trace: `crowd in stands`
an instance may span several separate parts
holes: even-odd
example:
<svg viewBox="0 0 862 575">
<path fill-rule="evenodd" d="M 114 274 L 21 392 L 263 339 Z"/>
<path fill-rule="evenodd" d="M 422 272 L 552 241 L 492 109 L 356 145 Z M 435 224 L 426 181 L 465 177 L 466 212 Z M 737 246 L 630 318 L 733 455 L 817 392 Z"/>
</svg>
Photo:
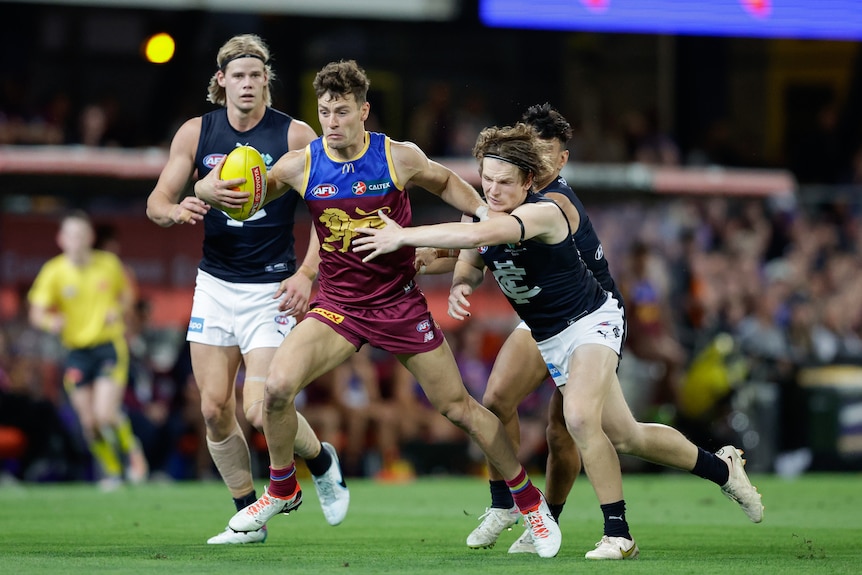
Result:
<svg viewBox="0 0 862 575">
<path fill-rule="evenodd" d="M 862 202 L 848 195 L 814 203 L 732 198 L 602 199 L 586 205 L 627 304 L 628 335 L 620 375 L 635 413 L 649 419 L 671 419 L 700 445 L 737 443 L 724 419 L 735 389 L 752 380 L 773 382 L 779 388 L 779 451 L 789 452 L 806 446 L 806 405 L 798 384 L 798 370 L 810 365 L 862 364 Z M 390 357 L 367 348 L 305 390 L 298 405 L 322 439 L 337 446 L 348 475 L 406 479 L 417 473 L 481 471 L 483 460 L 463 433 L 430 407 L 410 373 Z M 28 326 L 23 303 L 17 317 L 4 318 L 0 330 L 0 476 L 36 481 L 89 479 L 92 469 L 58 378 L 62 350 L 54 339 Z M 128 324 L 133 363 L 125 406 L 147 456 L 152 478 L 185 479 L 210 477 L 215 473 L 204 442 L 204 428 L 184 334 L 148 326 L 148 301 L 141 300 Z M 131 130 L 120 125 L 119 105 L 111 99 L 74 110 L 68 99 L 58 93 L 37 110 L 15 105 L 6 89 L 5 109 L 0 110 L 0 144 L 42 144 L 129 145 Z M 670 165 L 734 161 L 725 125 L 718 121 L 702 149 L 682 152 L 648 112 L 632 112 L 621 121 L 619 131 L 598 137 L 588 126 L 581 126 L 571 147 L 573 161 L 636 162 Z M 410 119 L 407 136 L 433 156 L 466 156 L 478 129 L 493 122 L 481 93 L 471 93 L 454 101 L 450 85 L 441 82 L 430 87 L 427 100 Z M 448 334 L 468 390 L 480 400 L 496 351 L 510 328 L 477 317 Z M 521 459 L 540 469 L 543 465 L 545 408 L 553 388 L 550 381 L 522 405 Z M 851 165 L 833 171 L 834 181 L 862 183 L 862 151 Z M 266 469 L 264 438 L 247 429 L 261 471 Z"/>
<path fill-rule="evenodd" d="M 807 412 L 797 380 L 799 370 L 809 365 L 862 364 L 862 214 L 859 205 L 849 200 L 820 205 L 787 205 L 760 199 L 678 198 L 648 203 L 632 200 L 591 205 L 589 211 L 628 306 L 629 333 L 620 374 L 636 415 L 669 417 L 696 438 L 721 443 L 734 430 L 722 426 L 733 392 L 748 381 L 768 381 L 779 387 L 780 451 L 791 451 L 805 446 Z M 323 439 L 339 446 L 347 474 L 402 479 L 421 473 L 480 471 L 482 461 L 464 434 L 430 407 L 412 376 L 393 359 L 371 347 L 307 388 L 299 406 Z M 0 334 L 0 429 L 20 429 L 26 442 L 0 432 L 0 455 L 6 475 L 29 480 L 86 479 L 89 464 L 59 382 L 60 347 L 52 338 L 28 326 L 23 308 L 19 316 L 4 321 Z M 134 361 L 125 405 L 149 460 L 152 476 L 179 479 L 209 477 L 215 473 L 205 448 L 197 394 L 183 333 L 147 326 L 148 302 L 140 301 L 129 323 L 129 339 Z M 480 399 L 495 354 L 509 327 L 477 317 L 447 333 L 469 391 Z M 521 459 L 540 468 L 544 455 L 545 406 L 553 385 L 549 382 L 523 405 Z M 264 439 L 247 429 L 262 470 L 266 467 Z"/>
</svg>

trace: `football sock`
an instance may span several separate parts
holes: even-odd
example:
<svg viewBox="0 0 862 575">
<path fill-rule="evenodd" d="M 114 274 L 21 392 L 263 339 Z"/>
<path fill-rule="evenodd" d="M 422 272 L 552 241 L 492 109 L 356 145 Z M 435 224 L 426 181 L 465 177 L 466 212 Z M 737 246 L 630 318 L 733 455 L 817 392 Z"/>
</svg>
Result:
<svg viewBox="0 0 862 575">
<path fill-rule="evenodd" d="M 307 466 L 312 475 L 316 476 L 320 476 L 326 473 L 326 471 L 332 466 L 332 458 L 328 450 L 325 449 L 321 446 L 320 452 L 316 457 L 305 460 Z"/>
<path fill-rule="evenodd" d="M 296 469 L 294 461 L 289 466 L 282 468 L 274 468 L 270 465 L 270 482 L 267 489 L 269 494 L 284 499 L 289 499 L 295 494 L 299 487 L 295 474 Z"/>
<path fill-rule="evenodd" d="M 122 474 L 122 464 L 112 444 L 103 437 L 100 436 L 92 441 L 89 446 L 90 451 L 100 468 L 101 472 L 104 477 L 120 477 Z"/>
<path fill-rule="evenodd" d="M 554 504 L 548 503 L 549 509 L 553 518 L 559 522 L 559 518 L 564 508 L 565 502 L 558 504 Z"/>
<path fill-rule="evenodd" d="M 133 432 L 130 420 L 123 413 L 120 423 L 115 427 L 115 432 L 120 452 L 124 455 L 128 455 L 136 445 L 137 440 Z"/>
<path fill-rule="evenodd" d="M 514 479 L 505 481 L 512 494 L 513 499 L 522 513 L 536 508 L 541 503 L 541 495 L 538 489 L 532 483 L 527 475 L 526 471 L 522 466 L 518 475 Z"/>
<path fill-rule="evenodd" d="M 709 480 L 720 486 L 725 485 L 729 478 L 729 469 L 726 463 L 714 454 L 698 447 L 698 454 L 696 464 L 690 473 Z"/>
<path fill-rule="evenodd" d="M 515 505 L 511 491 L 504 480 L 490 480 L 491 508 L 510 509 Z"/>
<path fill-rule="evenodd" d="M 234 503 L 238 512 L 246 507 L 256 502 L 257 498 L 255 490 L 242 497 L 237 498 L 233 498 Z"/>
<path fill-rule="evenodd" d="M 620 501 L 608 504 L 602 504 L 601 507 L 604 517 L 604 535 L 611 537 L 622 537 L 632 540 L 625 516 L 625 504 L 624 499 Z"/>
</svg>

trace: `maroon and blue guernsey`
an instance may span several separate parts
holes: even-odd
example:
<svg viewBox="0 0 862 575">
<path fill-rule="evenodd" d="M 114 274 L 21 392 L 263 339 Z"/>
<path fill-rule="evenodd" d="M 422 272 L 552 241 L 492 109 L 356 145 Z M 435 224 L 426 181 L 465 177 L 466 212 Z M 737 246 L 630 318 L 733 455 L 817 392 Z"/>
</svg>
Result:
<svg viewBox="0 0 862 575">
<path fill-rule="evenodd" d="M 415 287 L 414 248 L 406 247 L 363 264 L 362 259 L 367 253 L 353 251 L 352 240 L 359 235 L 355 229 L 363 227 L 383 227 L 384 223 L 378 215 L 379 210 L 403 227 L 412 225 L 412 212 L 408 195 L 396 176 L 390 152 L 390 139 L 382 133 L 367 132 L 363 149 L 357 156 L 348 160 L 337 159 L 329 151 L 323 138 L 316 139 L 307 148 L 305 184 L 303 194 L 321 245 L 319 288 L 326 298 L 347 307 L 360 308 L 384 308 Z"/>
</svg>

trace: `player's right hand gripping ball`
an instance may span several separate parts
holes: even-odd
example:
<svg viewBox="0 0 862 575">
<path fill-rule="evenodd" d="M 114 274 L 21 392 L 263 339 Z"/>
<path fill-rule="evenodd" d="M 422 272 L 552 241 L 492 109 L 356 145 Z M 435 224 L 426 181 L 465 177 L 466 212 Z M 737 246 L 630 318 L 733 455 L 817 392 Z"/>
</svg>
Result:
<svg viewBox="0 0 862 575">
<path fill-rule="evenodd" d="M 226 157 L 221 167 L 220 177 L 223 181 L 238 178 L 245 178 L 246 182 L 234 190 L 249 192 L 249 197 L 241 208 L 228 208 L 224 210 L 232 219 L 243 221 L 254 215 L 264 203 L 266 195 L 267 173 L 265 161 L 259 152 L 251 146 L 239 146 L 230 152 Z"/>
</svg>

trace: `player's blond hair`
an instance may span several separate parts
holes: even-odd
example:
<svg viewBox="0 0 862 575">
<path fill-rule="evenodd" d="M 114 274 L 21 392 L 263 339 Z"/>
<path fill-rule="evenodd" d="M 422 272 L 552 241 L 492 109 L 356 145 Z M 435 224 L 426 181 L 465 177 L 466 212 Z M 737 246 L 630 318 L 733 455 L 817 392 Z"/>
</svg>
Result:
<svg viewBox="0 0 862 575">
<path fill-rule="evenodd" d="M 244 34 L 231 37 L 220 49 L 216 57 L 218 69 L 211 78 L 209 83 L 207 100 L 221 106 L 226 106 L 226 97 L 225 88 L 218 85 L 218 73 L 224 73 L 228 64 L 235 59 L 247 57 L 257 58 L 264 63 L 264 68 L 268 78 L 268 82 L 264 89 L 264 100 L 267 107 L 272 105 L 271 85 L 276 76 L 270 65 L 270 51 L 267 45 L 259 36 L 252 34 Z"/>
</svg>

